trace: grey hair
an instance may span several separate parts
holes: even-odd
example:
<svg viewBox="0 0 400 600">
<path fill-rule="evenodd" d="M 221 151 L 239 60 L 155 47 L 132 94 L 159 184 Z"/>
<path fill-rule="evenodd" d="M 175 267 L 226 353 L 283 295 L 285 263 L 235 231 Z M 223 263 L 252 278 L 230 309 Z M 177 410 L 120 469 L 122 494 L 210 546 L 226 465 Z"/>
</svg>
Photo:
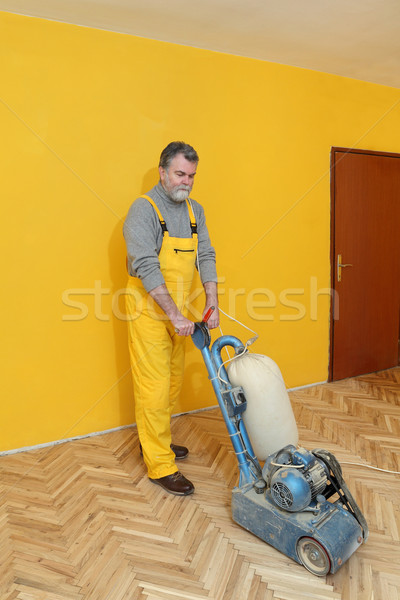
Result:
<svg viewBox="0 0 400 600">
<path fill-rule="evenodd" d="M 165 147 L 160 156 L 159 166 L 166 170 L 168 169 L 172 160 L 176 155 L 181 154 L 186 158 L 189 162 L 198 163 L 199 159 L 198 155 L 194 148 L 188 144 L 181 141 L 175 141 L 170 143 Z"/>
</svg>

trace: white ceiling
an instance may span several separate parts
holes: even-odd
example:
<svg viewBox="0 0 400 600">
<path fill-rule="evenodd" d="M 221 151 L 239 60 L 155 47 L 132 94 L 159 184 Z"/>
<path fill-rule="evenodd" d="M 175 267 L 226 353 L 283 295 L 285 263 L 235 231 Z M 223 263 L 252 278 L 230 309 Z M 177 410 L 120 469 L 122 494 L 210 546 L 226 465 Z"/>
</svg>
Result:
<svg viewBox="0 0 400 600">
<path fill-rule="evenodd" d="M 316 70 L 400 88 L 400 0 L 275 0 L 186 0 L 0 0 L 0 10 L 44 18 L 223 52 Z"/>
</svg>

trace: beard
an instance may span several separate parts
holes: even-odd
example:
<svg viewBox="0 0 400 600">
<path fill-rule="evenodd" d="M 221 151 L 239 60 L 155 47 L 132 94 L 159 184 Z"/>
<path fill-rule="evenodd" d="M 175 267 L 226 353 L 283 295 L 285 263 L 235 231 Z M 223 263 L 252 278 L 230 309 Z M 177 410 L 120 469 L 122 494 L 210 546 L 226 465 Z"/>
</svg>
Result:
<svg viewBox="0 0 400 600">
<path fill-rule="evenodd" d="M 175 202 L 180 203 L 184 202 L 189 196 L 191 189 L 190 187 L 186 186 L 179 186 L 177 187 L 172 189 L 168 194 L 171 199 Z"/>
</svg>

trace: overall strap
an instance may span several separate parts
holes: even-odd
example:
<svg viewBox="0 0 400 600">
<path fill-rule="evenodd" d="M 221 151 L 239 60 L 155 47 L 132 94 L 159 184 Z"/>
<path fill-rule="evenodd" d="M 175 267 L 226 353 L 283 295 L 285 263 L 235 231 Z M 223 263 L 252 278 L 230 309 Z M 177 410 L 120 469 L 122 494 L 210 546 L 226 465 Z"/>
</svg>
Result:
<svg viewBox="0 0 400 600">
<path fill-rule="evenodd" d="M 192 235 L 198 233 L 197 230 L 197 225 L 196 221 L 192 207 L 192 205 L 188 198 L 186 199 L 190 220 L 191 229 Z"/>
<path fill-rule="evenodd" d="M 141 197 L 147 200 L 148 200 L 155 210 L 159 219 L 162 230 L 162 234 L 164 235 L 164 233 L 169 231 L 168 230 L 166 224 L 159 209 L 151 197 L 147 195 L 142 195 Z"/>
<path fill-rule="evenodd" d="M 148 200 L 155 210 L 159 219 L 163 234 L 168 231 L 166 224 L 159 209 L 154 201 L 150 196 L 146 195 L 142 195 L 141 198 Z M 197 225 L 191 202 L 186 198 L 186 202 L 189 214 L 191 230 L 192 235 L 195 234 L 197 235 Z"/>
</svg>

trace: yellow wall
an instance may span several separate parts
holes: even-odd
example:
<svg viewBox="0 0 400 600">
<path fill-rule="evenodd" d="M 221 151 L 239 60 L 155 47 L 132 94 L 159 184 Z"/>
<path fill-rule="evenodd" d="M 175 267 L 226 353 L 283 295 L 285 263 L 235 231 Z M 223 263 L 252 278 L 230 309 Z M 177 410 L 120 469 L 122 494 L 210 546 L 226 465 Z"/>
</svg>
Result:
<svg viewBox="0 0 400 600">
<path fill-rule="evenodd" d="M 0 13 L 1 91 L 0 103 L 2 219 L 2 326 L 0 450 L 21 447 L 119 426 L 135 421 L 126 341 L 126 324 L 111 309 L 125 283 L 124 245 L 121 224 L 132 200 L 157 182 L 156 167 L 160 150 L 172 139 L 184 139 L 196 147 L 201 158 L 193 196 L 205 205 L 209 228 L 217 251 L 221 290 L 221 306 L 261 335 L 253 350 L 270 355 L 280 366 L 289 388 L 327 379 L 329 328 L 329 295 L 315 292 L 330 286 L 330 214 L 329 153 L 333 145 L 400 152 L 400 90 L 311 71 L 64 24 Z M 200 357 L 189 341 L 186 383 L 180 411 L 217 404 Z M 62 303 L 67 297 L 88 306 L 87 318 L 73 321 L 82 311 Z M 223 331 L 247 339 L 247 332 L 223 318 Z M 302 305 L 291 309 L 289 301 Z"/>
</svg>

